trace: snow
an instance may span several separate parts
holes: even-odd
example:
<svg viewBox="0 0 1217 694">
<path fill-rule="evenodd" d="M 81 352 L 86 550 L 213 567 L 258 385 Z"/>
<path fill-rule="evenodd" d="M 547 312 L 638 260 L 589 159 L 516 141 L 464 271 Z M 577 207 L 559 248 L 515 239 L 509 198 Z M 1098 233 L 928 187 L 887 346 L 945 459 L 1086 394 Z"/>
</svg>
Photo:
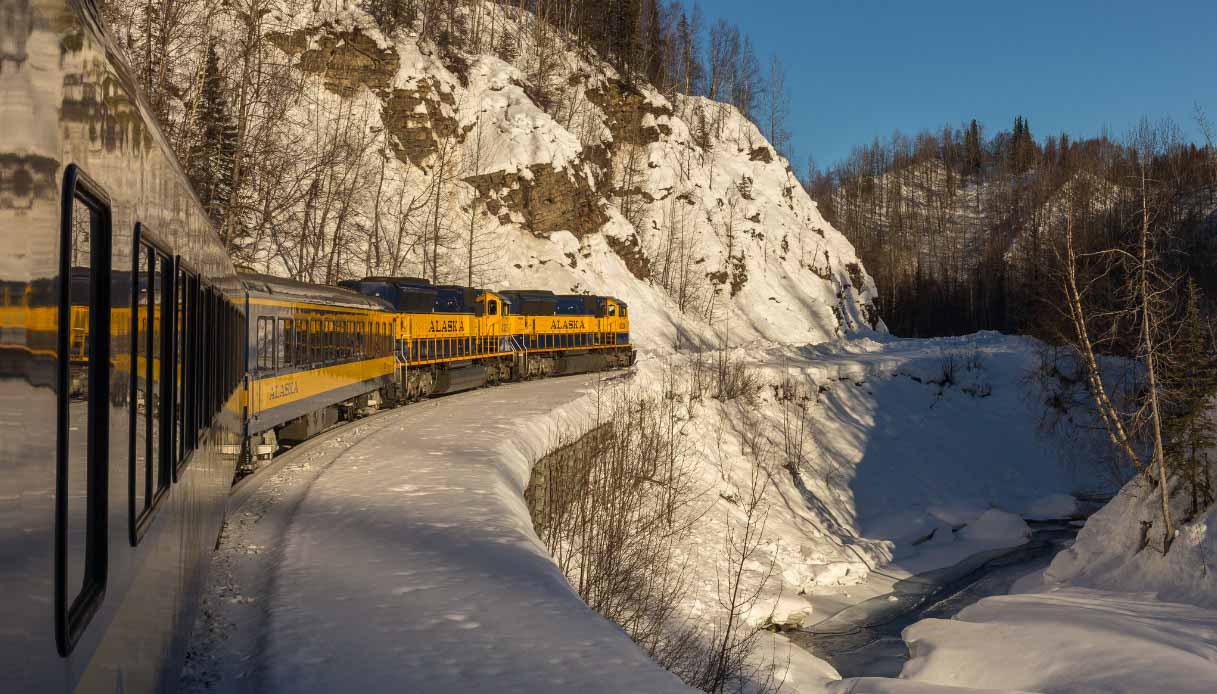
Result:
<svg viewBox="0 0 1217 694">
<path fill-rule="evenodd" d="M 1158 492 L 1140 477 L 1128 483 L 1118 496 L 1088 520 L 1073 547 L 1060 554 L 1045 573 L 1045 586 L 1067 585 L 1154 595 L 1165 601 L 1188 603 L 1217 610 L 1217 508 L 1212 508 L 1180 526 L 1178 535 L 1165 557 L 1161 552 L 1161 534 L 1160 503 Z M 1185 518 L 1186 498 L 1178 498 L 1172 511 L 1176 520 Z M 1147 534 L 1148 546 L 1141 550 L 1142 521 L 1154 523 Z"/>
<path fill-rule="evenodd" d="M 187 691 L 237 691 L 249 686 L 268 692 L 397 691 L 461 692 L 618 691 L 683 692 L 688 688 L 647 658 L 619 628 L 596 615 L 572 591 L 536 537 L 522 495 L 531 464 L 549 442 L 555 409 L 568 418 L 581 413 L 580 399 L 596 377 L 570 377 L 457 395 L 387 413 L 296 460 L 296 467 L 267 483 L 230 523 L 204 607 L 211 616 L 196 628 L 198 653 L 186 675 Z"/>
<path fill-rule="evenodd" d="M 1033 502 L 1027 511 L 1026 518 L 1033 520 L 1042 520 L 1070 518 L 1078 512 L 1077 500 L 1071 495 L 1065 494 L 1052 494 Z"/>
<path fill-rule="evenodd" d="M 1151 595 L 1070 588 L 1043 593 L 989 598 L 963 610 L 954 620 L 923 620 L 904 631 L 913 654 L 901 677 L 927 684 L 1079 694 L 1093 692 L 1140 694 L 1145 692 L 1210 693 L 1217 682 L 1217 611 L 1201 609 L 1191 605 L 1159 601 Z"/>
<path fill-rule="evenodd" d="M 1140 478 L 1130 481 L 1111 502 L 1088 519 L 1072 546 L 1059 554 L 1041 575 L 1028 576 L 1014 585 L 1013 595 L 987 598 L 963 610 L 952 620 L 925 619 L 904 630 L 911 655 L 900 676 L 923 684 L 1061 692 L 1211 692 L 1217 679 L 1217 516 L 1217 508 L 1186 518 L 1187 494 L 1177 494 L 1172 500 L 1172 513 L 1182 521 L 1178 536 L 1168 553 L 1161 553 L 1161 536 L 1142 524 L 1158 520 L 1160 502 L 1157 490 Z M 1073 498 L 1051 496 L 1032 504 L 1031 515 L 1058 516 L 1077 509 Z"/>
<path fill-rule="evenodd" d="M 582 150 L 579 140 L 534 103 L 525 93 L 521 86 L 526 80 L 518 69 L 493 56 L 479 56 L 470 69 L 469 86 L 461 102 L 460 122 L 482 128 L 483 147 L 478 165 L 482 172 L 505 171 L 532 178 L 531 165 L 547 163 L 556 170 L 563 170 L 579 162 Z M 474 147 L 479 134 L 472 132 L 465 140 L 466 149 Z"/>
<path fill-rule="evenodd" d="M 1026 523 L 1017 515 L 995 509 L 989 509 L 962 530 L 961 534 L 968 540 L 986 542 L 1019 544 L 1030 535 L 1030 530 Z"/>
</svg>

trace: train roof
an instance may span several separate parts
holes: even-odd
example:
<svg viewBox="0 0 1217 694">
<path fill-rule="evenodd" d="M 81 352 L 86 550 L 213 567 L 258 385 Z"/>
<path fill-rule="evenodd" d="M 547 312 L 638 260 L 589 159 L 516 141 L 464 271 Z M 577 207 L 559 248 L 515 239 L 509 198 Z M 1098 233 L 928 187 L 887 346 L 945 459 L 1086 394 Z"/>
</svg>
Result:
<svg viewBox="0 0 1217 694">
<path fill-rule="evenodd" d="M 248 291 L 281 299 L 354 308 L 366 308 L 382 310 L 392 310 L 390 304 L 376 297 L 366 295 L 344 288 L 325 285 L 317 285 L 296 280 L 257 273 L 238 273 L 238 278 Z"/>
<path fill-rule="evenodd" d="M 405 276 L 369 276 L 353 281 L 362 282 L 383 282 L 397 285 L 420 286 L 431 286 L 432 282 L 424 278 Z"/>
</svg>

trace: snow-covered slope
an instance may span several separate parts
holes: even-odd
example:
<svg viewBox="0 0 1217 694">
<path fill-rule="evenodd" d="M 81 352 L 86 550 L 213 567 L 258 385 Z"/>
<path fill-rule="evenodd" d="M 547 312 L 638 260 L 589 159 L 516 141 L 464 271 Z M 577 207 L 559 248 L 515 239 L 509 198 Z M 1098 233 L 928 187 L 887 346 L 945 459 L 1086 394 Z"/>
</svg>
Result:
<svg viewBox="0 0 1217 694">
<path fill-rule="evenodd" d="M 1085 441 L 1066 441 L 1040 431 L 1044 399 L 1029 375 L 1037 368 L 1037 341 L 985 333 L 969 337 L 913 340 L 877 335 L 800 347 L 772 346 L 755 353 L 750 365 L 765 385 L 752 403 L 706 399 L 691 404 L 688 437 L 694 458 L 704 459 L 705 480 L 720 500 L 745 496 L 754 465 L 767 465 L 771 473 L 764 557 L 772 562 L 775 577 L 753 615 L 755 620 L 815 622 L 842 605 L 890 586 L 890 581 L 949 565 L 979 551 L 1024 543 L 1027 526 L 1018 518 L 1065 517 L 1073 511 L 1071 494 L 1103 487 L 1088 466 L 1078 464 Z M 702 556 L 712 556 L 733 509 L 727 501 L 705 517 L 694 538 Z M 664 383 L 664 370 L 679 382 L 690 380 L 678 362 L 650 360 L 640 364 L 639 383 Z M 770 446 L 762 461 L 744 451 L 748 433 L 762 430 Z M 701 572 L 710 595 L 716 571 L 709 563 Z"/>
<path fill-rule="evenodd" d="M 1189 519 L 1185 515 L 1189 502 L 1182 493 L 1176 496 L 1173 511 L 1176 520 L 1185 519 L 1168 553 L 1162 554 L 1161 512 L 1158 491 L 1140 476 L 1128 483 L 1115 499 L 1092 517 L 1080 533 L 1073 547 L 1059 555 L 1045 574 L 1045 584 L 1079 586 L 1100 589 L 1152 594 L 1160 600 L 1197 605 L 1217 610 L 1217 506 Z"/>
<path fill-rule="evenodd" d="M 556 44 L 552 64 L 542 76 L 532 62 L 532 15 L 489 2 L 482 9 L 500 34 L 520 37 L 515 55 L 500 56 L 492 47 L 442 50 L 407 32 L 389 41 L 358 8 L 313 13 L 306 5 L 273 17 L 271 39 L 306 78 L 307 99 L 298 99 L 290 118 L 304 125 L 299 138 L 320 148 L 330 139 L 356 140 L 367 163 L 354 163 L 351 175 L 366 183 L 353 188 L 341 233 L 357 249 L 344 255 L 339 267 L 321 270 L 268 243 L 256 253 L 263 270 L 321 280 L 366 274 L 417 275 L 494 287 L 545 287 L 556 291 L 610 293 L 632 304 L 636 341 L 645 352 L 658 353 L 678 344 L 743 343 L 757 338 L 788 343 L 819 341 L 882 325 L 873 306 L 874 286 L 847 240 L 823 219 L 790 170 L 752 123 L 732 107 L 699 98 L 681 98 L 674 104 L 646 84 L 628 84 L 608 65 Z M 339 221 L 325 222 L 321 245 L 333 242 Z"/>
</svg>

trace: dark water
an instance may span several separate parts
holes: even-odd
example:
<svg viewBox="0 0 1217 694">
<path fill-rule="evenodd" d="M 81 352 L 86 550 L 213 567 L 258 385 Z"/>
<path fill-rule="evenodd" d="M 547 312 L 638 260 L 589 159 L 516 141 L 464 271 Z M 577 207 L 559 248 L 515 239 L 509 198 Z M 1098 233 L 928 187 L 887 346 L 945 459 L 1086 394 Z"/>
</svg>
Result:
<svg viewBox="0 0 1217 694">
<path fill-rule="evenodd" d="M 1018 579 L 1047 567 L 1055 555 L 1073 541 L 1079 529 L 1066 521 L 1029 522 L 1033 532 L 1029 542 L 1016 548 L 993 550 L 974 555 L 952 566 L 928 572 L 897 582 L 890 593 L 878 596 L 846 608 L 825 620 L 804 630 L 788 634 L 792 641 L 833 665 L 843 677 L 893 677 L 898 675 L 909 655 L 901 634 L 905 627 L 926 618 L 949 619 L 966 607 L 985 597 L 1007 594 Z"/>
</svg>

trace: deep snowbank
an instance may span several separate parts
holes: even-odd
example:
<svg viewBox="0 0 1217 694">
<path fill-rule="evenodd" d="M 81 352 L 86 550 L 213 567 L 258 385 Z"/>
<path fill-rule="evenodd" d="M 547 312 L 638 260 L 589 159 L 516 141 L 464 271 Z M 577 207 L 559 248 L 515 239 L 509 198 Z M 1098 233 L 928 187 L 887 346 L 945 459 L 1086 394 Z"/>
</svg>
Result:
<svg viewBox="0 0 1217 694">
<path fill-rule="evenodd" d="M 1217 681 L 1217 612 L 1189 605 L 1159 601 L 1151 595 L 1068 588 L 1044 593 L 988 598 L 962 611 L 954 620 L 923 620 L 904 631 L 912 656 L 901 676 L 927 684 L 1079 694 L 1097 692 L 1113 694 L 1143 694 L 1147 692 L 1211 693 Z"/>
<path fill-rule="evenodd" d="M 1135 593 L 1150 593 L 1165 601 L 1184 603 L 1217 609 L 1217 507 L 1179 526 L 1178 536 L 1166 556 L 1161 553 L 1160 509 L 1157 491 L 1139 477 L 1132 481 L 1105 507 L 1089 519 L 1072 548 L 1059 555 L 1045 574 L 1045 582 L 1049 585 L 1061 584 Z M 1187 503 L 1180 499 L 1174 505 L 1175 519 L 1182 518 Z M 1140 550 L 1142 532 L 1148 532 L 1148 546 Z M 1152 527 L 1144 528 L 1142 523 L 1152 523 Z"/>
</svg>

